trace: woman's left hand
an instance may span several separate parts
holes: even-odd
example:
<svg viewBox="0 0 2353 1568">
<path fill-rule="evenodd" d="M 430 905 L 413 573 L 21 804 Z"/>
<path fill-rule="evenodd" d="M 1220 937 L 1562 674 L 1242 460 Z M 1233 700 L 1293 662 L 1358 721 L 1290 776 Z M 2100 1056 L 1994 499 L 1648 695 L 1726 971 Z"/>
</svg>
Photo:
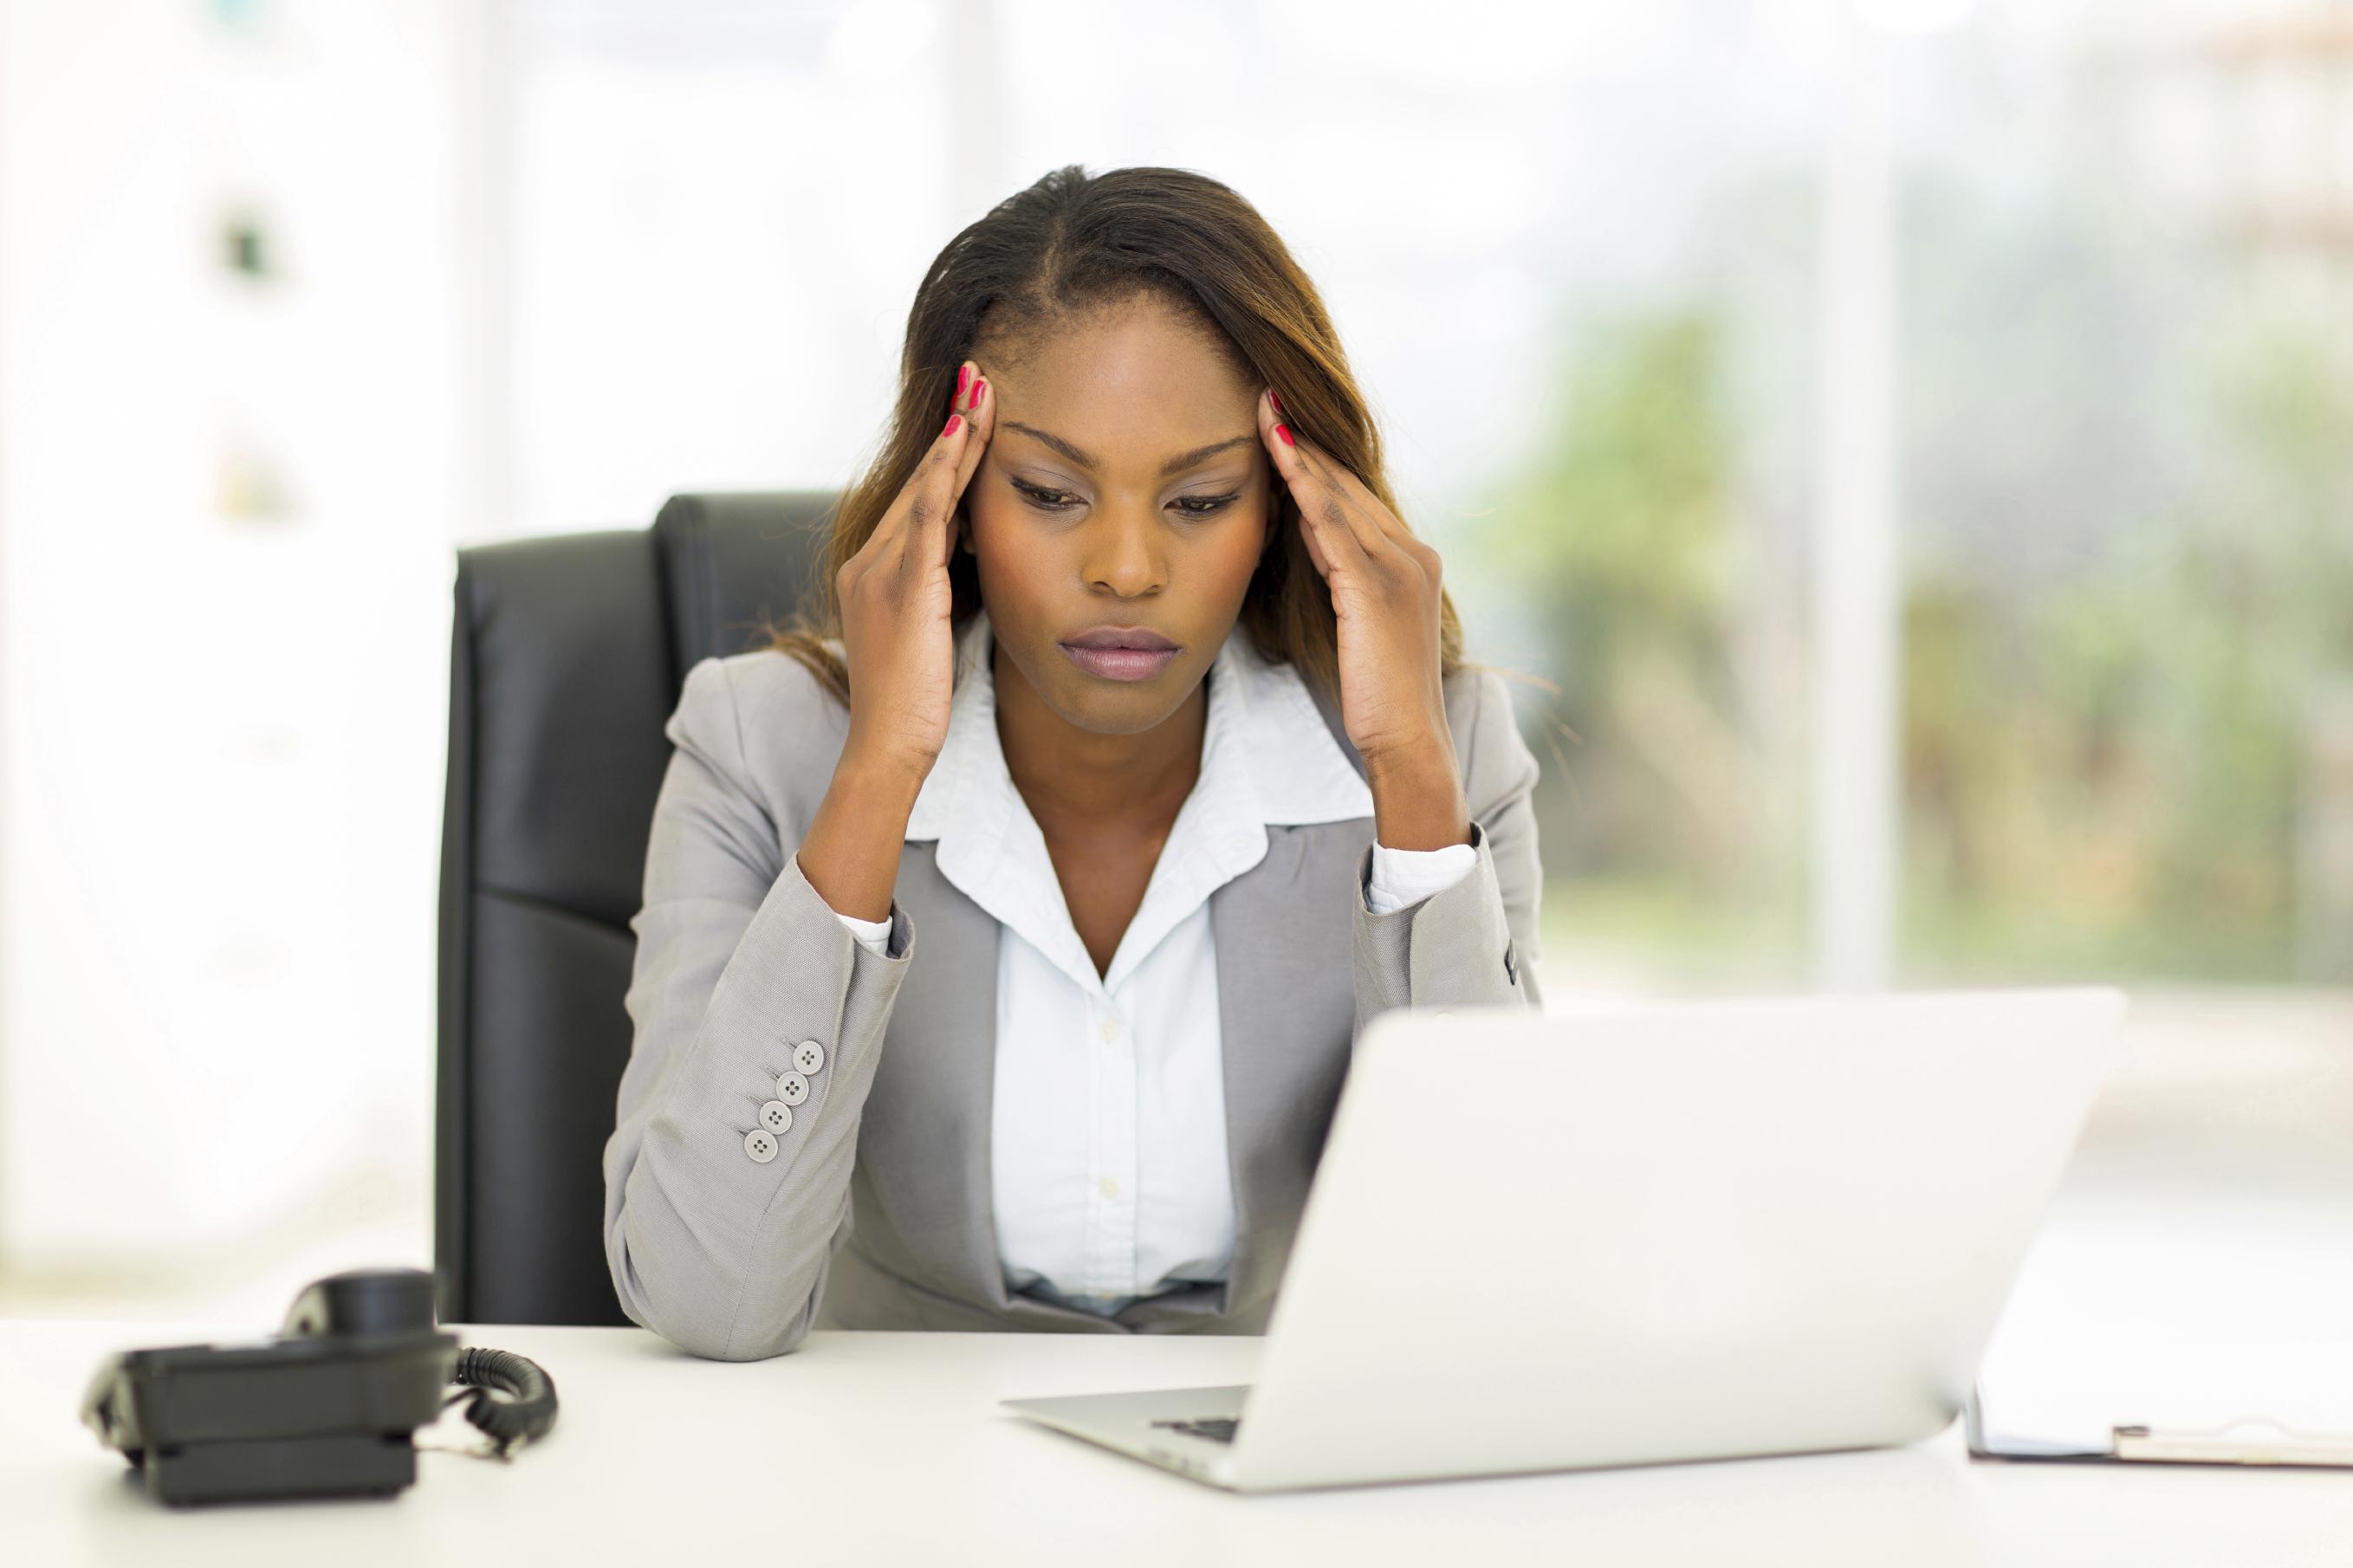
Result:
<svg viewBox="0 0 2353 1568">
<path fill-rule="evenodd" d="M 1440 559 L 1436 550 L 1412 535 L 1360 479 L 1288 427 L 1273 392 L 1259 399 L 1259 431 L 1279 477 L 1298 504 L 1301 531 L 1311 558 L 1328 587 L 1338 624 L 1338 654 L 1344 727 L 1364 761 L 1375 804 L 1378 843 L 1392 849 L 1428 850 L 1470 842 L 1469 823 L 1445 710 L 1442 684 Z"/>
</svg>

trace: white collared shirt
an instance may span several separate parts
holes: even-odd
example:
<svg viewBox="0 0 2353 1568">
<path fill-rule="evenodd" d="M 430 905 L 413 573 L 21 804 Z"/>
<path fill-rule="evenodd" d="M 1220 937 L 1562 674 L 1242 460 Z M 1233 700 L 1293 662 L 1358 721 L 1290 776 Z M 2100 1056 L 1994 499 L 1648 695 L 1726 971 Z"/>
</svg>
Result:
<svg viewBox="0 0 2353 1568">
<path fill-rule="evenodd" d="M 992 1144 L 993 1218 L 1007 1285 L 1105 1315 L 1168 1288 L 1225 1279 L 1236 1240 L 1226 1131 L 1217 962 L 1208 900 L 1219 888 L 1254 868 L 1268 851 L 1267 828 L 1370 817 L 1371 794 L 1335 741 L 1295 669 L 1261 661 L 1237 630 L 1213 663 L 1200 768 L 1107 972 L 1098 974 L 1072 923 L 1041 833 L 1009 776 L 997 727 L 987 618 L 981 615 L 959 643 L 959 682 L 944 746 L 913 810 L 906 838 L 935 841 L 939 872 L 999 921 Z M 1375 912 L 1389 912 L 1451 886 L 1476 863 L 1468 846 L 1419 854 L 1377 849 L 1369 900 Z M 841 918 L 870 948 L 888 941 L 889 924 Z"/>
</svg>

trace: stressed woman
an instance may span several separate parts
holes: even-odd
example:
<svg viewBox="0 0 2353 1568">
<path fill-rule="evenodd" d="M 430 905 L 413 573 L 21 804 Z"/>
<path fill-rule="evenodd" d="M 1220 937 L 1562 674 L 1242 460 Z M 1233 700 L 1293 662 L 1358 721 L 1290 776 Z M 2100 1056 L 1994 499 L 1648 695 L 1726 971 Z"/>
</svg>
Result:
<svg viewBox="0 0 2353 1568">
<path fill-rule="evenodd" d="M 1465 668 L 1437 556 L 1396 515 L 1374 426 L 1314 289 L 1255 210 L 1214 180 L 1171 170 L 1055 173 L 957 235 L 930 268 L 911 311 L 892 433 L 834 520 L 825 625 L 691 672 L 669 733 L 677 747 L 653 823 L 630 1007 L 637 1036 L 606 1158 L 607 1255 L 629 1315 L 696 1353 L 741 1360 L 789 1351 L 811 1327 L 1256 1332 L 1263 1331 L 1356 1034 L 1379 1011 L 1407 1005 L 1531 1003 L 1539 872 L 1528 794 L 1536 773 L 1497 679 Z"/>
</svg>

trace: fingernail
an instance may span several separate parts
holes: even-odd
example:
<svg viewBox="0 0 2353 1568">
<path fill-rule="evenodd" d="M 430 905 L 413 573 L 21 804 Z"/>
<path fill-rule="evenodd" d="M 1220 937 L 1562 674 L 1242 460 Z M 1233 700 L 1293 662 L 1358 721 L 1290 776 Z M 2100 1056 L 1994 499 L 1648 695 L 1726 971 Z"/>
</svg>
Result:
<svg viewBox="0 0 2353 1568">
<path fill-rule="evenodd" d="M 960 366 L 958 372 L 955 398 L 959 402 L 964 398 L 972 373 L 969 366 Z"/>
<path fill-rule="evenodd" d="M 988 384 L 985 378 L 979 378 L 975 382 L 969 406 L 976 412 L 986 395 Z"/>
<path fill-rule="evenodd" d="M 1286 446 L 1295 446 L 1294 438 L 1285 424 L 1279 423 L 1275 427 L 1275 433 Z"/>
<path fill-rule="evenodd" d="M 1275 411 L 1280 415 L 1284 412 L 1279 395 L 1270 388 L 1268 395 Z"/>
<path fill-rule="evenodd" d="M 958 429 L 962 422 L 961 416 L 951 415 L 942 431 L 942 438 L 953 436 Z"/>
</svg>

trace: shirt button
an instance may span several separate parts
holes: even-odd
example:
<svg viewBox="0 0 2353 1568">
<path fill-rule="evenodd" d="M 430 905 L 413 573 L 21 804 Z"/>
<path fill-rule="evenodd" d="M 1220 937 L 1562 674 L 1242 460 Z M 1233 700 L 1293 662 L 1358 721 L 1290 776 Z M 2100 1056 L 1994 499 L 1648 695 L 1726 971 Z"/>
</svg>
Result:
<svg viewBox="0 0 2353 1568">
<path fill-rule="evenodd" d="M 1113 1179 L 1107 1176 L 1100 1179 L 1099 1190 L 1104 1199 L 1116 1199 L 1119 1195 L 1120 1190 L 1119 1184 Z"/>
<path fill-rule="evenodd" d="M 780 1076 L 776 1086 L 776 1098 L 788 1107 L 797 1107 L 807 1100 L 810 1089 L 807 1080 L 801 1073 L 789 1071 Z"/>
<path fill-rule="evenodd" d="M 1116 1040 L 1121 1033 L 1121 1025 L 1117 1017 L 1105 1017 L 1099 1023 L 1098 1031 L 1101 1038 L 1106 1042 Z"/>
<path fill-rule="evenodd" d="M 827 1054 L 821 1045 L 813 1040 L 806 1040 L 797 1045 L 793 1057 L 793 1066 L 796 1071 L 806 1076 L 813 1076 L 824 1069 Z"/>
<path fill-rule="evenodd" d="M 793 1120 L 792 1111 L 787 1104 L 779 1100 L 770 1100 L 761 1107 L 759 1116 L 761 1126 L 772 1134 L 780 1135 L 790 1129 Z"/>
<path fill-rule="evenodd" d="M 755 1128 L 745 1134 L 744 1142 L 744 1152 L 755 1163 L 765 1164 L 775 1159 L 780 1147 L 775 1138 L 764 1128 Z"/>
</svg>

